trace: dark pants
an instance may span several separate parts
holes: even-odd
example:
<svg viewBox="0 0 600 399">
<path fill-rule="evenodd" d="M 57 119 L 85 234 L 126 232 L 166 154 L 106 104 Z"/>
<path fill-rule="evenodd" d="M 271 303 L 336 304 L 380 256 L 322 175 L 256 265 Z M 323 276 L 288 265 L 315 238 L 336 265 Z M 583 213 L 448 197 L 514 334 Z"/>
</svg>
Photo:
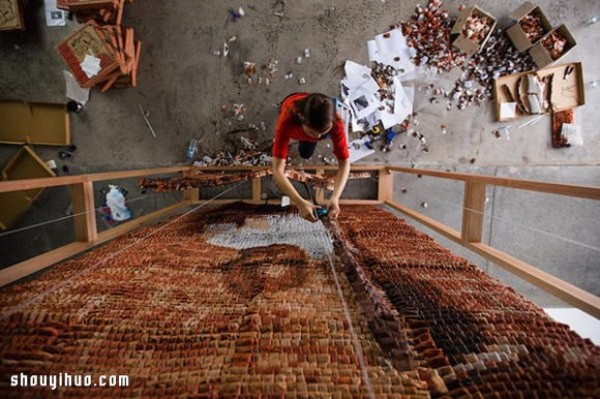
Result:
<svg viewBox="0 0 600 399">
<path fill-rule="evenodd" d="M 314 153 L 318 143 L 315 142 L 315 143 L 303 141 L 299 141 L 298 149 L 299 153 L 299 154 L 303 159 L 307 159 L 311 158 Z"/>
</svg>

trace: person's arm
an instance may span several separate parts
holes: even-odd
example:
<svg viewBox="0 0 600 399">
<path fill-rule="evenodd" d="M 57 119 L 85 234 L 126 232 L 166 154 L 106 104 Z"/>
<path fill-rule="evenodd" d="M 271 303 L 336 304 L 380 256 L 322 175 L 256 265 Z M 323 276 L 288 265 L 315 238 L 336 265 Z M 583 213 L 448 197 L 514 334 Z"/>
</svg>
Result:
<svg viewBox="0 0 600 399">
<path fill-rule="evenodd" d="M 334 188 L 333 192 L 330 198 L 328 208 L 328 214 L 331 219 L 336 220 L 338 216 L 340 211 L 339 204 L 339 200 L 342 193 L 346 185 L 350 171 L 350 163 L 349 159 L 339 160 L 339 165 L 335 181 Z"/>
<path fill-rule="evenodd" d="M 301 217 L 312 222 L 316 222 L 318 219 L 316 215 L 316 210 L 317 206 L 302 198 L 289 180 L 285 174 L 285 160 L 274 157 L 272 159 L 272 164 L 273 178 L 276 184 L 283 193 L 289 197 L 294 204 L 298 207 Z"/>
</svg>

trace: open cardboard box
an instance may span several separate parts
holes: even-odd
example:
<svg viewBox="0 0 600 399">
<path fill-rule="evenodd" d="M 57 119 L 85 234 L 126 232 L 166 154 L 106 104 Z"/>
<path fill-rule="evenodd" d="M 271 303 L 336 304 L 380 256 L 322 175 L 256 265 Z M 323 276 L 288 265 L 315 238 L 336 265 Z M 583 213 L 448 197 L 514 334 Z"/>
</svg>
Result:
<svg viewBox="0 0 600 399">
<path fill-rule="evenodd" d="M 564 24 L 562 24 L 550 32 L 546 35 L 536 44 L 529 50 L 530 55 L 538 67 L 542 68 L 555 62 L 566 55 L 571 49 L 575 47 L 576 43 L 574 38 Z M 560 57 L 553 59 L 552 58 L 545 47 L 543 45 L 544 39 L 555 31 L 561 34 L 567 41 L 566 45 L 565 50 Z"/>
<path fill-rule="evenodd" d="M 62 146 L 70 144 L 70 119 L 65 105 L 59 104 L 37 103 L 30 103 L 22 101 L 10 100 L 0 100 L 0 143 L 11 144 L 26 144 L 55 145 Z"/>
<path fill-rule="evenodd" d="M 520 77 L 522 82 L 521 93 L 522 97 L 526 91 L 526 78 L 528 74 L 532 74 L 542 78 L 553 74 L 550 104 L 551 102 L 552 107 L 548 107 L 541 112 L 544 113 L 557 112 L 574 108 L 581 105 L 585 104 L 585 97 L 582 66 L 581 62 L 576 62 L 553 67 L 546 68 L 538 71 L 532 71 L 505 76 L 498 79 L 494 82 L 494 94 L 496 110 L 496 117 L 497 121 L 503 121 L 530 116 L 536 114 L 523 113 L 519 113 L 513 118 L 506 118 L 501 115 L 502 104 L 511 103 L 506 88 L 510 90 L 512 98 L 516 98 L 516 87 Z M 569 68 L 573 71 L 568 74 Z"/>
<path fill-rule="evenodd" d="M 451 32 L 451 35 L 456 36 L 452 43 L 457 48 L 468 55 L 476 54 L 480 49 L 484 47 L 495 27 L 498 21 L 494 17 L 477 6 L 473 6 L 465 9 L 456 21 Z M 493 21 L 489 32 L 483 40 L 479 43 L 475 42 L 464 35 L 462 31 L 468 19 L 473 14 L 478 14 L 487 17 Z"/>
<path fill-rule="evenodd" d="M 506 32 L 516 49 L 521 52 L 525 51 L 541 40 L 541 38 L 552 30 L 552 26 L 542 11 L 540 7 L 530 2 L 525 2 L 508 16 L 517 22 L 514 25 L 507 29 Z M 541 22 L 545 32 L 538 40 L 531 42 L 520 24 L 522 19 L 532 13 L 537 13 L 540 17 Z"/>
<path fill-rule="evenodd" d="M 54 177 L 55 173 L 45 164 L 43 160 L 36 155 L 30 147 L 24 145 L 8 163 L 4 168 L 1 175 L 0 180 L 15 180 L 48 177 Z M 31 205 L 39 196 L 43 192 L 44 188 L 33 189 L 10 192 L 0 193 L 0 230 L 7 230 L 19 220 L 27 211 Z"/>
</svg>

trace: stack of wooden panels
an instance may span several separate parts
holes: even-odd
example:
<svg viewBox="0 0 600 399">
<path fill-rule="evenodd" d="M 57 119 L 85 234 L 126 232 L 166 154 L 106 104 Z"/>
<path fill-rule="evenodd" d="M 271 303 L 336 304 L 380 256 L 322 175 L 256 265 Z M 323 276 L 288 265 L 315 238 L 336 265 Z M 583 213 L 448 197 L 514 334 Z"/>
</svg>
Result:
<svg viewBox="0 0 600 399">
<path fill-rule="evenodd" d="M 25 30 L 24 15 L 24 10 L 29 0 L 4 0 L 0 2 L 0 31 L 15 30 Z"/>
<path fill-rule="evenodd" d="M 73 33 L 57 46 L 57 50 L 72 71 L 75 78 L 82 87 L 89 88 L 96 86 L 100 87 L 102 92 L 112 87 L 137 87 L 137 75 L 141 46 L 141 42 L 134 40 L 134 28 L 123 28 L 118 25 L 100 25 L 93 20 L 89 20 L 86 24 Z M 98 70 L 86 68 L 84 64 L 99 62 Z"/>
<path fill-rule="evenodd" d="M 78 22 L 83 23 L 87 22 L 89 20 L 94 20 L 99 23 L 106 24 L 120 25 L 122 19 L 125 0 L 57 0 L 57 8 L 72 12 L 75 16 Z M 127 0 L 128 4 L 134 0 Z"/>
</svg>

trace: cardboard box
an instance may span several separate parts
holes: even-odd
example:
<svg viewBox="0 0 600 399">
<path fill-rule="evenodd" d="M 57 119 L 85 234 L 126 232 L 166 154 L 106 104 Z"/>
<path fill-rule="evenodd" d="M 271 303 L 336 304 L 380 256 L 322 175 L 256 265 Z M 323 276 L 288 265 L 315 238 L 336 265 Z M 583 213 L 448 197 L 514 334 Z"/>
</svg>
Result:
<svg viewBox="0 0 600 399">
<path fill-rule="evenodd" d="M 581 105 L 585 104 L 585 92 L 584 88 L 582 64 L 579 62 L 546 68 L 538 71 L 532 71 L 501 77 L 494 82 L 494 94 L 496 110 L 496 121 L 504 121 L 533 115 L 528 113 L 519 113 L 513 118 L 503 118 L 500 112 L 504 104 L 512 102 L 506 90 L 507 87 L 513 99 L 516 99 L 517 91 L 516 87 L 518 82 L 521 81 L 521 99 L 526 92 L 526 79 L 527 75 L 532 74 L 541 78 L 554 75 L 552 82 L 550 102 L 551 106 L 543 110 L 542 113 L 558 112 L 574 108 Z"/>
<path fill-rule="evenodd" d="M 59 104 L 37 103 L 29 103 L 24 101 L 8 100 L 0 100 L 0 139 L 0 143 L 11 144 L 33 144 L 62 146 L 71 144 L 70 135 L 70 117 L 65 105 Z"/>
<path fill-rule="evenodd" d="M 0 31 L 13 30 L 25 30 L 24 15 L 24 9 L 27 4 L 27 0 L 2 0 L 0 3 Z"/>
<path fill-rule="evenodd" d="M 452 44 L 460 50 L 469 55 L 477 53 L 480 49 L 484 47 L 492 32 L 493 32 L 497 22 L 494 17 L 477 6 L 473 6 L 473 7 L 465 9 L 456 21 L 450 34 L 456 37 L 453 41 Z M 463 33 L 463 29 L 467 23 L 468 19 L 473 15 L 476 16 L 483 16 L 489 18 L 492 22 L 489 31 L 481 41 L 477 42 L 469 38 Z"/>
<path fill-rule="evenodd" d="M 16 180 L 47 177 L 54 177 L 55 173 L 46 165 L 44 161 L 37 156 L 31 148 L 24 146 L 8 163 L 2 171 L 0 180 Z M 33 189 L 2 193 L 0 193 L 0 230 L 7 230 L 17 222 L 27 211 L 31 205 L 39 196 L 43 192 L 44 188 Z"/>
<path fill-rule="evenodd" d="M 516 21 L 514 25 L 507 29 L 506 32 L 516 49 L 521 52 L 525 51 L 541 40 L 543 36 L 544 36 L 552 30 L 552 26 L 539 6 L 537 6 L 530 2 L 525 2 L 516 10 L 509 14 L 510 18 Z M 537 14 L 540 18 L 541 24 L 544 30 L 543 34 L 537 40 L 531 41 L 522 27 L 521 23 L 527 15 L 531 14 Z"/>
<path fill-rule="evenodd" d="M 564 24 L 563 24 L 551 31 L 528 51 L 538 67 L 542 68 L 555 62 L 566 55 L 576 44 L 576 41 Z M 553 59 L 548 50 L 544 47 L 544 43 L 547 38 L 551 36 L 555 32 L 566 39 L 567 43 L 565 49 L 559 57 Z"/>
</svg>

